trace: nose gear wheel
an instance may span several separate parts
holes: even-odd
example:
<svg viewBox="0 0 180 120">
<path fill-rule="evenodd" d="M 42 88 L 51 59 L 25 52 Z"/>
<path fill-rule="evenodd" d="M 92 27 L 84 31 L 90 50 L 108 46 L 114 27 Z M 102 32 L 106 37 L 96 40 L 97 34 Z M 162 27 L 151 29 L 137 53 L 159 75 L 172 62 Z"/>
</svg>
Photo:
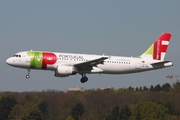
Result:
<svg viewBox="0 0 180 120">
<path fill-rule="evenodd" d="M 26 79 L 29 79 L 30 77 L 30 69 L 27 70 L 28 72 L 27 76 L 26 74 Z"/>
</svg>

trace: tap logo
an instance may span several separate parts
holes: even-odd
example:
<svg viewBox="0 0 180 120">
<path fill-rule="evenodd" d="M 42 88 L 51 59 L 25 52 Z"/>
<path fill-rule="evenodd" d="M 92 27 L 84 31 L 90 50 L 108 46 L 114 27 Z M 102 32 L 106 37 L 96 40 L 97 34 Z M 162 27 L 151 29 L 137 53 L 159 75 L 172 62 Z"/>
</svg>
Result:
<svg viewBox="0 0 180 120">
<path fill-rule="evenodd" d="M 32 57 L 31 58 L 30 63 L 30 67 L 31 69 L 38 68 L 47 69 L 47 65 L 54 65 L 52 64 L 56 63 L 57 59 L 56 55 L 54 53 L 48 52 L 37 52 L 31 51 L 33 52 L 28 52 L 28 56 Z"/>
<path fill-rule="evenodd" d="M 47 60 L 53 60 L 53 58 L 51 57 L 47 57 Z"/>
<path fill-rule="evenodd" d="M 47 69 L 47 65 L 54 65 L 52 64 L 56 63 L 57 59 L 56 55 L 53 53 L 51 53 L 43 52 L 43 58 L 42 69 Z"/>
</svg>

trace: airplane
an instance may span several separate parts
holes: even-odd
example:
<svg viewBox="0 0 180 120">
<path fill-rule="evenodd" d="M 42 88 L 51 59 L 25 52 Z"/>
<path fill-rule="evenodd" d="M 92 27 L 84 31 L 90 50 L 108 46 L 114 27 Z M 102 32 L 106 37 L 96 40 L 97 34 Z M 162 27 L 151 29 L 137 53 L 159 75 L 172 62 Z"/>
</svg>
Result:
<svg viewBox="0 0 180 120">
<path fill-rule="evenodd" d="M 171 33 L 162 33 L 158 39 L 141 55 L 137 57 L 132 57 L 114 56 L 100 55 L 86 54 L 64 53 L 55 52 L 41 51 L 25 51 L 16 53 L 13 57 L 8 58 L 6 61 L 7 64 L 11 66 L 20 68 L 27 69 L 28 73 L 25 78 L 29 79 L 30 77 L 30 71 L 31 69 L 40 70 L 47 70 L 54 71 L 54 76 L 59 77 L 67 77 L 71 75 L 79 74 L 82 76 L 80 80 L 81 83 L 84 83 L 88 81 L 88 76 L 87 78 L 86 74 L 126 74 L 142 72 L 146 71 L 159 69 L 169 67 L 174 65 L 171 61 L 166 61 L 164 60 L 171 36 Z"/>
</svg>

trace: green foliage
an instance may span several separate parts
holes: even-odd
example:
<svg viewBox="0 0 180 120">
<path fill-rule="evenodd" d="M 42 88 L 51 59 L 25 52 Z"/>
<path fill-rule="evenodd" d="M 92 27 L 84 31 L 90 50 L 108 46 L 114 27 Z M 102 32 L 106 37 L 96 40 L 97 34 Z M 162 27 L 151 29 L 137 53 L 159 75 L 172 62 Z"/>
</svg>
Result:
<svg viewBox="0 0 180 120">
<path fill-rule="evenodd" d="M 31 110 L 27 116 L 26 114 L 23 118 L 23 120 L 51 120 L 50 114 L 48 106 L 48 102 L 46 100 L 42 100 L 44 101 L 41 101 L 39 105 L 35 104 L 31 104 L 36 106 L 32 107 L 35 108 Z M 28 102 L 31 103 L 33 102 Z"/>
<path fill-rule="evenodd" d="M 48 102 L 45 100 L 43 100 L 39 105 L 38 107 L 41 112 L 43 117 L 42 116 L 43 120 L 50 120 L 51 116 L 50 118 L 50 113 L 48 107 Z"/>
<path fill-rule="evenodd" d="M 129 86 L 128 90 L 130 91 L 134 91 L 134 88 L 130 86 Z"/>
<path fill-rule="evenodd" d="M 68 120 L 73 120 L 75 119 L 71 116 L 69 116 L 65 119 Z"/>
<path fill-rule="evenodd" d="M 155 92 L 161 91 L 161 86 L 159 84 L 155 86 L 154 89 Z"/>
<path fill-rule="evenodd" d="M 145 85 L 143 88 L 144 91 L 147 91 L 148 89 Z"/>
<path fill-rule="evenodd" d="M 109 115 L 107 117 L 106 115 L 106 120 L 128 120 L 131 115 L 131 109 L 126 105 L 120 109 L 119 106 L 115 105 L 117 106 L 113 107 Z"/>
<path fill-rule="evenodd" d="M 119 106 L 115 106 L 111 111 L 110 116 L 109 114 L 106 118 L 106 120 L 119 120 L 120 119 Z"/>
<path fill-rule="evenodd" d="M 140 102 L 134 105 L 133 104 L 132 111 L 132 115 L 130 119 L 133 120 L 164 120 L 165 116 L 167 115 L 168 109 L 164 106 L 161 104 L 156 104 L 158 103 L 147 101 L 149 102 Z"/>
<path fill-rule="evenodd" d="M 32 111 L 31 111 L 29 115 L 24 117 L 22 120 L 44 120 L 42 115 L 40 111 L 34 110 Z"/>
<path fill-rule="evenodd" d="M 179 95 L 180 93 L 180 82 L 178 80 L 177 82 L 173 84 L 173 88 L 170 90 L 172 91 L 174 95 Z"/>
<path fill-rule="evenodd" d="M 138 89 L 138 91 L 134 91 L 132 87 L 126 89 L 124 88 L 116 90 L 112 89 L 99 90 L 89 90 L 82 92 L 72 92 L 64 93 L 61 91 L 54 91 L 31 92 L 23 92 L 19 93 L 15 92 L 0 92 L 1 99 L 0 100 L 0 120 L 62 120 L 122 120 L 139 120 L 143 119 L 148 120 L 162 120 L 164 117 L 164 120 L 174 120 L 180 119 L 180 93 L 180 83 L 178 82 L 174 84 L 174 89 L 170 88 L 170 85 L 167 83 L 161 86 L 157 84 L 155 87 L 151 86 L 151 91 L 143 87 L 143 89 Z M 16 96 L 14 97 L 7 97 L 9 96 Z"/>
<path fill-rule="evenodd" d="M 169 83 L 166 83 L 162 85 L 162 88 L 159 84 L 154 87 L 151 85 L 150 87 L 150 91 L 159 92 L 160 91 L 169 92 L 171 87 Z"/>
<path fill-rule="evenodd" d="M 124 89 L 122 88 L 120 88 L 115 91 L 118 93 L 124 93 Z"/>
<path fill-rule="evenodd" d="M 10 115 L 11 111 L 15 105 L 16 103 L 17 105 L 17 102 L 14 96 L 10 97 L 12 96 L 7 96 L 9 97 L 2 97 L 0 101 L 0 120 L 8 120 L 8 116 Z"/>
<path fill-rule="evenodd" d="M 161 90 L 165 92 L 169 92 L 171 87 L 169 83 L 167 83 L 163 85 L 162 86 Z"/>
<path fill-rule="evenodd" d="M 121 119 L 119 120 L 128 120 L 130 117 L 132 113 L 131 109 L 126 105 L 120 109 L 120 117 Z"/>
<path fill-rule="evenodd" d="M 154 86 L 152 84 L 150 87 L 150 91 L 154 91 Z"/>
<path fill-rule="evenodd" d="M 167 102 L 165 105 L 166 108 L 168 108 L 168 114 L 171 115 L 178 115 L 176 116 L 180 115 L 180 114 L 174 107 L 170 102 Z"/>
<path fill-rule="evenodd" d="M 82 103 L 77 103 L 71 110 L 71 115 L 75 120 L 79 120 L 77 119 L 85 112 L 84 105 L 83 107 Z"/>
</svg>

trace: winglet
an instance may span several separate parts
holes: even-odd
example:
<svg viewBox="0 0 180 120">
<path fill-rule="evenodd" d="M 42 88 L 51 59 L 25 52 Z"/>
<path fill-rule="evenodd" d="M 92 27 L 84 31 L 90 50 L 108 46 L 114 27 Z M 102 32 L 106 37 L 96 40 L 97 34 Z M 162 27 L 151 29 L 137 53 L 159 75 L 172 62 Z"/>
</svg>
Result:
<svg viewBox="0 0 180 120">
<path fill-rule="evenodd" d="M 171 33 L 164 33 L 148 48 L 140 57 L 144 58 L 148 58 L 156 60 L 164 60 L 167 49 L 170 41 L 171 35 Z"/>
</svg>

